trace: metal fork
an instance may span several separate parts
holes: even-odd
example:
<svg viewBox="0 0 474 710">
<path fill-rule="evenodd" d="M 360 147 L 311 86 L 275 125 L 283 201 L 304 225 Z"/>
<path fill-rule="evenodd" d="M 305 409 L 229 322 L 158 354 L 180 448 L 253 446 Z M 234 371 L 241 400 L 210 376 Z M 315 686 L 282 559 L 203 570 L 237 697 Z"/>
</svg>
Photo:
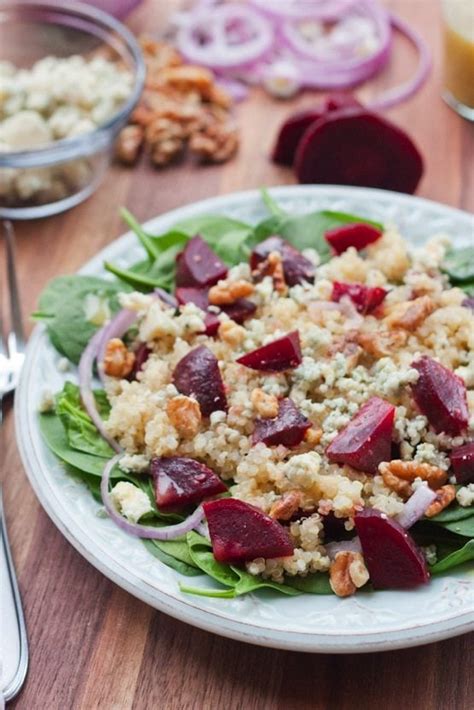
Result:
<svg viewBox="0 0 474 710">
<path fill-rule="evenodd" d="M 15 264 L 15 250 L 13 226 L 10 221 L 4 221 L 3 226 L 6 257 L 6 271 L 10 305 L 10 328 L 5 340 L 5 332 L 2 320 L 2 308 L 0 299 L 0 424 L 2 419 L 2 403 L 3 397 L 15 389 L 24 360 L 25 340 L 21 316 L 21 310 Z"/>
<path fill-rule="evenodd" d="M 3 508 L 2 489 L 0 484 L 0 620 L 1 636 L 0 659 L 0 709 L 4 707 L 4 703 L 14 697 L 22 687 L 28 668 L 28 647 L 25 621 L 8 538 Z M 2 319 L 1 288 L 0 292 L 0 429 L 2 421 L 2 401 L 4 396 L 12 392 L 17 384 L 24 358 L 25 340 L 21 317 L 21 312 L 15 264 L 14 234 L 11 222 L 7 221 L 3 223 L 6 260 L 6 269 L 10 306 L 10 328 L 6 337 Z"/>
</svg>

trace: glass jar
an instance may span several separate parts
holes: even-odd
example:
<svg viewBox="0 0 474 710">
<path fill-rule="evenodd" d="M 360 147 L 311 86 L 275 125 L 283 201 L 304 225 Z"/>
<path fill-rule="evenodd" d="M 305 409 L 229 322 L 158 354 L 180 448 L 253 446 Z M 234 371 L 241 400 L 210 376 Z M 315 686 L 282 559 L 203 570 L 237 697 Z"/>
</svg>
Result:
<svg viewBox="0 0 474 710">
<path fill-rule="evenodd" d="M 474 0 L 442 0 L 443 18 L 444 52 L 444 86 L 443 99 L 462 116 L 474 121 Z"/>
</svg>

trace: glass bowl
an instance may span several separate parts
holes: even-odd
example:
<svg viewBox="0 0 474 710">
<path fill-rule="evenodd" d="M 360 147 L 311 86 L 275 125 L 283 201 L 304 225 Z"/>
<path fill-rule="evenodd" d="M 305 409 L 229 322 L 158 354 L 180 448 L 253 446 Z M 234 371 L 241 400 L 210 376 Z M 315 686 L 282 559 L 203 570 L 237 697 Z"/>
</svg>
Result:
<svg viewBox="0 0 474 710">
<path fill-rule="evenodd" d="M 119 131 L 126 123 L 142 92 L 145 79 L 145 66 L 138 43 L 126 27 L 109 15 L 91 6 L 73 2 L 12 2 L 2 0 L 0 4 L 0 62 L 9 62 L 21 69 L 28 69 L 39 60 L 49 56 L 64 58 L 80 55 L 87 60 L 95 56 L 105 56 L 128 71 L 132 77 L 129 93 L 115 113 L 94 129 L 76 136 L 57 140 L 37 149 L 10 151 L 0 150 L 0 218 L 27 219 L 43 217 L 62 212 L 83 201 L 96 189 L 113 157 L 114 142 Z M 0 108 L 5 100 L 0 77 Z"/>
</svg>

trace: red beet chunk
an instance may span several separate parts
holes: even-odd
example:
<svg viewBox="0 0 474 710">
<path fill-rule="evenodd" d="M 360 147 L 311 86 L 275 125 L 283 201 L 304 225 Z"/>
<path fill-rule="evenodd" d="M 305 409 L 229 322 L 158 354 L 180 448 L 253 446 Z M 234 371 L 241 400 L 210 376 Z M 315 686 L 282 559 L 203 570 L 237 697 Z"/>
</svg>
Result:
<svg viewBox="0 0 474 710">
<path fill-rule="evenodd" d="M 364 509 L 356 514 L 354 519 L 357 532 L 361 543 L 364 559 L 370 575 L 370 581 L 375 589 L 410 589 L 428 582 L 430 577 L 424 556 L 410 535 L 403 529 L 399 523 L 377 510 L 373 509 Z"/>
<path fill-rule="evenodd" d="M 377 473 L 379 463 L 390 460 L 392 430 L 395 413 L 395 407 L 382 399 L 373 396 L 360 410 L 331 443 L 326 451 L 327 457 L 333 462 L 350 465 L 359 470 L 369 473 Z"/>
<path fill-rule="evenodd" d="M 370 244 L 378 240 L 382 236 L 382 231 L 375 226 L 363 223 L 353 223 L 332 229 L 325 232 L 325 238 L 338 255 L 342 253 L 350 247 L 354 247 L 358 250 L 363 249 Z"/>
<path fill-rule="evenodd" d="M 421 412 L 427 417 L 430 424 L 437 433 L 444 432 L 454 436 L 458 435 L 467 427 L 469 418 L 466 389 L 465 385 L 462 379 L 449 369 L 429 357 L 424 356 L 412 365 L 419 373 L 419 379 L 412 387 L 413 396 Z"/>
<path fill-rule="evenodd" d="M 293 114 L 281 125 L 272 153 L 272 159 L 275 163 L 288 166 L 292 166 L 294 161 L 296 150 L 301 139 L 307 128 L 330 111 L 334 111 L 343 107 L 356 106 L 360 106 L 359 102 L 350 94 L 339 93 L 328 96 L 325 100 L 315 107 L 297 112 Z"/>
<path fill-rule="evenodd" d="M 148 359 L 152 351 L 147 347 L 146 343 L 141 343 L 135 352 L 135 359 L 132 371 L 129 378 L 131 380 L 136 380 L 138 373 L 142 371 L 144 365 Z"/>
<path fill-rule="evenodd" d="M 210 286 L 225 278 L 227 274 L 227 267 L 199 235 L 197 235 L 189 240 L 184 249 L 177 257 L 176 282 L 176 286 L 190 286 L 201 287 Z"/>
<path fill-rule="evenodd" d="M 176 290 L 176 297 L 179 304 L 193 303 L 206 313 L 204 320 L 205 328 L 204 333 L 209 336 L 213 336 L 217 333 L 220 323 L 216 313 L 208 312 L 208 308 L 209 304 L 208 299 L 208 288 L 182 287 L 178 287 Z"/>
<path fill-rule="evenodd" d="M 176 456 L 167 458 L 154 458 L 151 462 L 151 471 L 154 483 L 156 501 L 158 508 L 164 511 L 174 511 L 182 509 L 191 504 L 199 503 L 204 499 L 225 492 L 227 489 L 215 472 L 203 464 L 190 458 Z"/>
<path fill-rule="evenodd" d="M 314 280 L 315 268 L 312 262 L 301 254 L 302 253 L 280 237 L 278 236 L 271 236 L 256 246 L 251 255 L 250 260 L 250 266 L 253 271 L 257 269 L 260 263 L 264 262 L 272 252 L 277 252 L 281 255 L 285 281 L 290 287 L 307 281 L 311 282 Z"/>
<path fill-rule="evenodd" d="M 302 358 L 299 335 L 299 331 L 294 331 L 285 335 L 238 358 L 237 362 L 251 369 L 269 372 L 278 372 L 297 367 L 302 362 Z"/>
<path fill-rule="evenodd" d="M 208 524 L 215 559 L 221 563 L 238 564 L 258 558 L 266 559 L 293 555 L 294 547 L 284 527 L 255 507 L 249 504 L 234 498 L 226 498 L 208 502 L 203 505 Z"/>
<path fill-rule="evenodd" d="M 288 447 L 293 447 L 299 445 L 304 438 L 307 429 L 311 426 L 311 422 L 301 413 L 291 399 L 286 398 L 279 401 L 279 409 L 277 417 L 264 419 L 256 419 L 252 442 L 254 445 L 262 441 L 266 446 L 281 445 Z"/>
<path fill-rule="evenodd" d="M 420 153 L 408 135 L 387 120 L 362 108 L 347 108 L 332 112 L 318 120 L 307 129 L 299 143 L 295 159 L 295 169 L 299 183 L 318 183 L 355 185 L 373 187 L 410 193 L 415 191 L 423 171 L 423 163 Z"/>
<path fill-rule="evenodd" d="M 200 346 L 191 351 L 178 362 L 173 373 L 173 382 L 180 393 L 194 397 L 198 402 L 203 415 L 208 416 L 213 412 L 219 410 L 227 411 L 227 403 L 224 386 L 216 358 L 206 346 Z"/>
<path fill-rule="evenodd" d="M 452 467 L 457 483 L 464 484 L 474 483 L 474 442 L 471 442 L 452 450 L 450 457 Z"/>
<path fill-rule="evenodd" d="M 221 310 L 228 315 L 228 317 L 235 321 L 236 323 L 241 324 L 247 319 L 253 316 L 256 310 L 256 305 L 250 300 L 244 298 L 240 298 L 231 304 L 221 307 Z"/>
<path fill-rule="evenodd" d="M 387 291 L 380 287 L 368 287 L 362 284 L 354 283 L 350 283 L 334 282 L 332 293 L 332 301 L 339 302 L 343 296 L 349 296 L 359 313 L 366 314 L 373 312 L 382 302 L 387 295 Z"/>
</svg>

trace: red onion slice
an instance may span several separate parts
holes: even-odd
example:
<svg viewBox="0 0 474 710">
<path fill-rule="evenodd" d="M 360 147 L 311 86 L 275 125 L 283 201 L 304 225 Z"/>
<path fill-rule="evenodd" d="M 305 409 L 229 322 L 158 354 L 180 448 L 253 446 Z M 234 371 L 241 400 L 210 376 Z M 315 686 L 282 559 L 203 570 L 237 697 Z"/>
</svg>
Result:
<svg viewBox="0 0 474 710">
<path fill-rule="evenodd" d="M 267 16 L 276 19 L 308 19 L 326 21 L 330 21 L 336 19 L 345 13 L 355 4 L 356 0 L 250 0 L 250 4 L 257 8 Z"/>
<path fill-rule="evenodd" d="M 339 552 L 362 552 L 361 544 L 358 537 L 354 537 L 352 540 L 333 542 L 331 542 L 325 545 L 326 552 L 332 561 Z"/>
<path fill-rule="evenodd" d="M 403 528 L 408 529 L 423 517 L 427 509 L 436 498 L 437 494 L 426 485 L 420 485 L 404 505 L 403 510 L 396 517 L 397 520 Z"/>
<path fill-rule="evenodd" d="M 104 468 L 101 481 L 101 495 L 103 503 L 109 515 L 121 529 L 130 534 L 140 538 L 164 540 L 168 540 L 175 539 L 187 533 L 199 525 L 204 517 L 204 512 L 201 505 L 194 512 L 184 521 L 174 525 L 158 528 L 150 526 L 144 526 L 137 523 L 128 522 L 116 509 L 112 501 L 109 490 L 110 476 L 113 469 L 120 459 L 123 454 L 119 454 L 108 461 Z"/>
<path fill-rule="evenodd" d="M 94 335 L 83 352 L 79 364 L 79 382 L 80 392 L 83 404 L 90 417 L 101 435 L 114 451 L 121 452 L 121 447 L 106 431 L 104 423 L 97 409 L 92 389 L 92 372 L 94 361 L 96 360 L 99 346 L 101 341 L 104 329 L 100 329 Z"/>
</svg>

